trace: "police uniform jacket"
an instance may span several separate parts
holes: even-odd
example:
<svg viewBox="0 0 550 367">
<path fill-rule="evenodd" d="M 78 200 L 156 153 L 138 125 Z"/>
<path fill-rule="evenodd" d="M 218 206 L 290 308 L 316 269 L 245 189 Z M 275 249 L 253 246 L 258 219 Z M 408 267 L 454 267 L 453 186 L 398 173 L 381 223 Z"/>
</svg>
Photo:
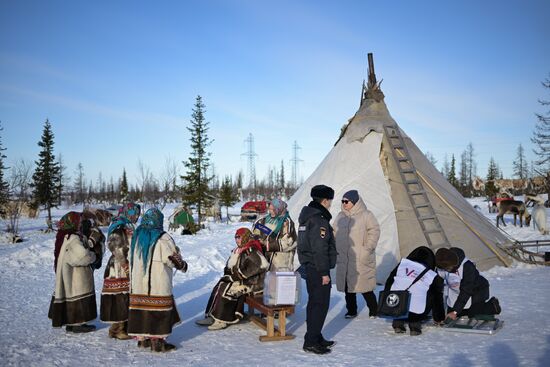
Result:
<svg viewBox="0 0 550 367">
<path fill-rule="evenodd" d="M 314 266 L 317 271 L 323 276 L 329 275 L 329 270 L 335 267 L 337 254 L 333 230 L 329 223 L 331 216 L 330 212 L 319 203 L 313 201 L 307 206 L 303 207 L 299 217 L 298 246 L 298 256 L 300 264 Z"/>
</svg>

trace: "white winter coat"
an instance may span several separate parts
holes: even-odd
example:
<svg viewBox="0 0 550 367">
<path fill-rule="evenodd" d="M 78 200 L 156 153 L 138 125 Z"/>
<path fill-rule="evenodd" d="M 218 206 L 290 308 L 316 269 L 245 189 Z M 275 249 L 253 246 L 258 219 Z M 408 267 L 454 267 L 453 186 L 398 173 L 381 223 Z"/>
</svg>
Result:
<svg viewBox="0 0 550 367">
<path fill-rule="evenodd" d="M 156 296 L 172 296 L 172 282 L 174 265 L 167 257 L 178 251 L 176 246 L 173 240 L 169 234 L 165 233 L 157 240 L 157 242 L 154 246 L 152 256 L 149 257 L 149 261 L 144 268 L 142 260 L 137 247 L 134 249 L 133 260 L 133 264 L 131 267 L 130 279 L 131 283 L 130 293 L 134 294 Z M 150 288 L 149 285 L 149 278 L 150 280 Z"/>
<path fill-rule="evenodd" d="M 55 303 L 59 303 L 69 301 L 74 301 L 92 294 L 95 296 L 95 292 L 93 275 L 93 271 L 90 265 L 95 261 L 96 257 L 95 253 L 88 247 L 86 247 L 87 243 L 85 239 L 81 240 L 77 234 L 72 234 L 65 237 L 58 258 L 56 273 L 56 280 L 54 296 Z"/>
</svg>

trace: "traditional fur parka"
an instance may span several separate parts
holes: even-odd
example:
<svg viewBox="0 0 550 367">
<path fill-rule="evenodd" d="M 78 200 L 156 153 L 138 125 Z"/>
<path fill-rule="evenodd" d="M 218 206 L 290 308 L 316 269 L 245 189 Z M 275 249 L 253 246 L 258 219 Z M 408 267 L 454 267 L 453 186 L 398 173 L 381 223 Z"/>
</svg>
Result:
<svg viewBox="0 0 550 367">
<path fill-rule="evenodd" d="M 258 237 L 264 249 L 264 254 L 269 263 L 269 271 L 283 269 L 294 270 L 294 260 L 297 244 L 297 236 L 294 223 L 288 215 L 282 218 L 282 223 L 279 230 L 275 232 L 277 221 L 271 221 L 269 213 L 255 222 L 253 226 L 253 234 Z"/>
<path fill-rule="evenodd" d="M 100 317 L 101 321 L 109 323 L 117 323 L 127 321 L 128 317 L 129 295 L 130 282 L 129 277 L 129 266 L 128 255 L 135 223 L 139 217 L 140 211 L 140 206 L 133 203 L 127 203 L 121 208 L 117 217 L 113 219 L 108 231 L 107 246 L 112 254 L 105 268 L 103 287 L 101 298 Z"/>
<path fill-rule="evenodd" d="M 243 311 L 244 299 L 246 295 L 261 292 L 263 288 L 263 282 L 265 273 L 269 265 L 262 253 L 261 244 L 256 240 L 249 240 L 244 246 L 235 248 L 232 252 L 228 260 L 224 269 L 224 274 L 214 288 L 207 305 L 205 315 L 210 316 L 214 319 L 228 323 L 237 323 L 243 316 Z M 250 230 L 242 228 L 242 234 L 246 231 L 250 235 Z M 242 235 L 246 239 L 251 237 Z"/>
<path fill-rule="evenodd" d="M 92 265 L 96 260 L 96 254 L 93 250 L 95 244 L 94 239 L 101 239 L 103 235 L 98 228 L 91 228 L 92 235 L 87 237 L 78 232 L 80 213 L 75 213 L 74 218 L 75 223 L 74 231 L 70 233 L 60 231 L 58 240 L 62 242 L 56 255 L 56 275 L 55 290 L 52 298 L 48 315 L 54 327 L 82 325 L 97 318 L 97 309 Z"/>
<path fill-rule="evenodd" d="M 128 317 L 129 287 L 129 264 L 127 258 L 131 237 L 131 232 L 127 231 L 125 228 L 121 227 L 110 233 L 107 242 L 107 246 L 112 253 L 107 264 L 105 269 L 103 287 L 101 298 L 100 320 L 104 322 L 110 323 L 127 321 Z"/>
<path fill-rule="evenodd" d="M 169 234 L 163 231 L 162 226 L 164 217 L 158 209 L 154 208 L 148 210 L 143 217 L 141 224 L 133 234 L 130 252 L 130 301 L 128 321 L 128 336 L 164 338 L 171 334 L 173 326 L 180 322 L 172 291 L 173 268 L 186 272 L 187 264 L 182 260 L 179 249 Z"/>
</svg>

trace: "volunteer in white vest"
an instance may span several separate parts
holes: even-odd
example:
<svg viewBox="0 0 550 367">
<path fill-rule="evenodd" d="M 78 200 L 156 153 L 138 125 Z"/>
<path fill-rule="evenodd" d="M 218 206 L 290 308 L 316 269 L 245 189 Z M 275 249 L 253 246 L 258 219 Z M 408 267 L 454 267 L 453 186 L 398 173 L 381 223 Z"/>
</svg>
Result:
<svg viewBox="0 0 550 367">
<path fill-rule="evenodd" d="M 394 319 L 392 325 L 396 333 L 406 333 L 405 322 L 407 321 L 409 325 L 410 333 L 413 336 L 421 334 L 421 321 L 426 318 L 431 310 L 434 321 L 439 322 L 443 321 L 445 316 L 443 304 L 443 280 L 435 271 L 435 257 L 432 250 L 424 246 L 420 246 L 412 251 L 406 258 L 402 259 L 398 265 L 390 274 L 385 285 L 385 290 L 404 290 L 411 285 L 417 276 L 419 276 L 426 268 L 430 269 L 408 289 L 411 294 L 409 313 L 407 319 Z"/>
<path fill-rule="evenodd" d="M 447 295 L 447 317 L 453 320 L 460 316 L 467 315 L 471 317 L 478 315 L 491 315 L 500 314 L 501 308 L 498 299 L 494 297 L 489 298 L 489 282 L 479 272 L 473 262 L 468 259 L 462 249 L 455 247 L 449 249 L 445 248 L 439 249 L 436 254 L 436 263 L 439 275 L 444 279 L 445 288 Z"/>
</svg>

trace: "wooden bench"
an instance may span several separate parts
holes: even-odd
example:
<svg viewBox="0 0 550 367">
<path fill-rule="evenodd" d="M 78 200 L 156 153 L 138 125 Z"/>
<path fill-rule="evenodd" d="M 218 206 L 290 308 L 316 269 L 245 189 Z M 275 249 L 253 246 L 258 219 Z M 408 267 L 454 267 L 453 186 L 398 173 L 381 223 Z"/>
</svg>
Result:
<svg viewBox="0 0 550 367">
<path fill-rule="evenodd" d="M 264 304 L 262 296 L 247 296 L 245 302 L 248 306 L 248 311 L 250 320 L 263 329 L 267 331 L 267 335 L 261 335 L 258 339 L 262 342 L 273 341 L 290 340 L 295 338 L 295 336 L 291 334 L 286 334 L 286 316 L 295 313 L 295 305 L 290 305 L 270 306 Z M 255 309 L 266 315 L 267 322 L 260 317 L 254 314 Z M 275 314 L 278 313 L 278 327 L 275 326 Z"/>
</svg>

